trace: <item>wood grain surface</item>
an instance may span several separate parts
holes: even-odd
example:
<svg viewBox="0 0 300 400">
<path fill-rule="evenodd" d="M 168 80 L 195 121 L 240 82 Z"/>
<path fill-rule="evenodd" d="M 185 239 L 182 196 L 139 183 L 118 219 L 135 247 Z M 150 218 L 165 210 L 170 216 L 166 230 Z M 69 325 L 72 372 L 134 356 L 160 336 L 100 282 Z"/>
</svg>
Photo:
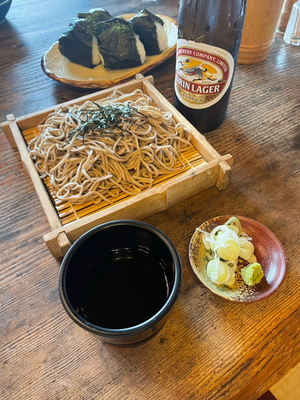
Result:
<svg viewBox="0 0 300 400">
<path fill-rule="evenodd" d="M 44 243 L 42 236 L 49 232 L 49 225 L 32 183 L 22 164 L 18 151 L 10 146 L 4 134 L 0 133 L 0 219 L 1 223 L 0 240 L 0 364 L 0 398 L 12 400 L 29 399 L 48 400 L 59 399 L 150 400 L 154 399 L 187 400 L 218 399 L 255 400 L 300 361 L 300 257 L 299 253 L 300 157 L 299 49 L 284 43 L 278 34 L 266 60 L 258 64 L 237 66 L 227 117 L 221 128 L 206 135 L 207 140 L 221 154 L 232 154 L 234 161 L 231 179 L 225 191 L 211 188 L 144 220 L 163 231 L 174 243 L 181 257 L 183 266 L 183 285 L 177 302 L 165 326 L 150 342 L 135 348 L 121 349 L 102 343 L 98 338 L 75 325 L 63 310 L 58 293 L 58 276 L 60 261 L 53 258 Z M 0 27 L 0 122 L 4 122 L 8 113 L 20 117 L 93 92 L 88 89 L 74 88 L 52 80 L 43 73 L 40 63 L 43 54 L 60 35 L 77 12 L 101 6 L 113 13 L 136 13 L 142 8 L 177 19 L 178 1 L 143 2 L 139 1 L 86 1 L 66 2 L 47 0 L 39 4 L 32 0 L 13 0 L 7 19 Z M 245 215 L 266 225 L 280 240 L 285 250 L 287 262 L 287 274 L 284 282 L 276 293 L 261 302 L 248 304 L 232 303 L 214 295 L 195 278 L 188 261 L 188 245 L 194 231 L 201 223 L 212 217 L 227 214 Z M 154 84 L 169 101 L 173 102 L 174 56 L 148 73 L 154 76 Z"/>
</svg>

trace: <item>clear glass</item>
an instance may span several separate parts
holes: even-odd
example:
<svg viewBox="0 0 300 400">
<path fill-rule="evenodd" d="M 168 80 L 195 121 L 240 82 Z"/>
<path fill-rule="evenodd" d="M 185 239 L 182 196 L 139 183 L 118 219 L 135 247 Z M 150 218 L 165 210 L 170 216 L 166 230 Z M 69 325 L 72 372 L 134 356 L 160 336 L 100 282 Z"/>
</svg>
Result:
<svg viewBox="0 0 300 400">
<path fill-rule="evenodd" d="M 295 46 L 300 46 L 300 0 L 298 0 L 293 6 L 289 20 L 284 36 L 284 41 L 289 44 L 291 44 Z"/>
<path fill-rule="evenodd" d="M 295 0 L 285 0 L 282 7 L 281 14 L 276 30 L 276 32 L 281 34 L 284 35 L 289 19 L 291 12 L 293 6 L 295 2 Z"/>
</svg>

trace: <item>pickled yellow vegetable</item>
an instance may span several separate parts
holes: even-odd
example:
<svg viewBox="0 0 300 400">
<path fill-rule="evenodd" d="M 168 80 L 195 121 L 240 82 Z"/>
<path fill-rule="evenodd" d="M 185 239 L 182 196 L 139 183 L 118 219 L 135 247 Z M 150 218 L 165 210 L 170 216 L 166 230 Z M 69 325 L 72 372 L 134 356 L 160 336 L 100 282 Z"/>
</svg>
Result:
<svg viewBox="0 0 300 400">
<path fill-rule="evenodd" d="M 263 274 L 261 267 L 257 262 L 256 256 L 254 254 L 254 246 L 251 241 L 252 239 L 243 232 L 241 223 L 237 217 L 232 217 L 223 225 L 216 226 L 210 233 L 199 229 L 202 234 L 202 241 L 206 249 L 212 252 L 215 258 L 207 263 L 207 273 L 209 277 L 215 284 L 219 285 L 223 284 L 231 286 L 235 283 L 236 276 L 235 273 L 237 266 L 238 259 L 241 258 L 247 261 L 251 264 L 241 270 L 243 271 L 243 279 L 247 285 L 252 286 L 261 281 Z M 250 267 L 248 270 L 244 269 Z"/>
</svg>

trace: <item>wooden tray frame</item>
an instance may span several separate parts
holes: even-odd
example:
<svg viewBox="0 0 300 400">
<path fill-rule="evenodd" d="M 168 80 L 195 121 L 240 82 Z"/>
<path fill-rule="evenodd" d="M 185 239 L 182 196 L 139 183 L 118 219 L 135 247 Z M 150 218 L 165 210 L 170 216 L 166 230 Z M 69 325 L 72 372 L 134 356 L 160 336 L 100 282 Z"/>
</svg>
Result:
<svg viewBox="0 0 300 400">
<path fill-rule="evenodd" d="M 111 220 L 124 219 L 141 219 L 165 210 L 169 207 L 188 198 L 201 191 L 214 186 L 221 190 L 225 189 L 229 182 L 233 160 L 230 154 L 221 156 L 207 141 L 162 95 L 153 85 L 153 77 L 137 76 L 135 80 L 67 102 L 60 105 L 81 104 L 88 100 L 94 101 L 107 96 L 116 89 L 129 93 L 139 88 L 149 95 L 159 108 L 172 113 L 176 121 L 182 121 L 192 134 L 192 143 L 203 158 L 205 162 L 188 170 L 180 175 L 164 182 L 135 196 L 130 197 L 119 203 L 79 219 L 63 225 L 61 221 L 45 186 L 39 175 L 29 154 L 26 142 L 21 132 L 38 125 L 46 118 L 48 114 L 58 107 L 57 105 L 41 111 L 16 118 L 11 114 L 7 116 L 7 121 L 1 124 L 2 129 L 11 146 L 18 148 L 23 164 L 32 181 L 52 231 L 44 235 L 44 240 L 53 257 L 58 258 L 64 256 L 70 247 L 83 233 L 100 224 Z"/>
</svg>

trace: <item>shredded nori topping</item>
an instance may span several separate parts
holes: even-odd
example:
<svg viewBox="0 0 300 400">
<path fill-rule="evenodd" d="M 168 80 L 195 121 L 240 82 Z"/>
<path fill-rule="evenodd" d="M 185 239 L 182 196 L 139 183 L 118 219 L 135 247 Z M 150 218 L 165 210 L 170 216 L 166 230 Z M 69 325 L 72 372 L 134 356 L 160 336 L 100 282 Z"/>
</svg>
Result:
<svg viewBox="0 0 300 400">
<path fill-rule="evenodd" d="M 138 113 L 143 116 L 136 108 L 131 106 L 129 103 L 121 104 L 115 104 L 104 106 L 99 105 L 98 103 L 93 103 L 98 107 L 95 109 L 82 109 L 79 116 L 70 113 L 73 119 L 80 124 L 73 130 L 68 133 L 68 137 L 67 144 L 71 141 L 74 136 L 78 136 L 82 137 L 84 143 L 84 138 L 88 135 L 94 135 L 102 137 L 111 137 L 115 139 L 118 136 L 123 136 L 125 132 L 130 133 L 130 131 L 122 129 L 122 126 L 125 121 L 132 123 L 132 117 L 134 113 Z"/>
</svg>

